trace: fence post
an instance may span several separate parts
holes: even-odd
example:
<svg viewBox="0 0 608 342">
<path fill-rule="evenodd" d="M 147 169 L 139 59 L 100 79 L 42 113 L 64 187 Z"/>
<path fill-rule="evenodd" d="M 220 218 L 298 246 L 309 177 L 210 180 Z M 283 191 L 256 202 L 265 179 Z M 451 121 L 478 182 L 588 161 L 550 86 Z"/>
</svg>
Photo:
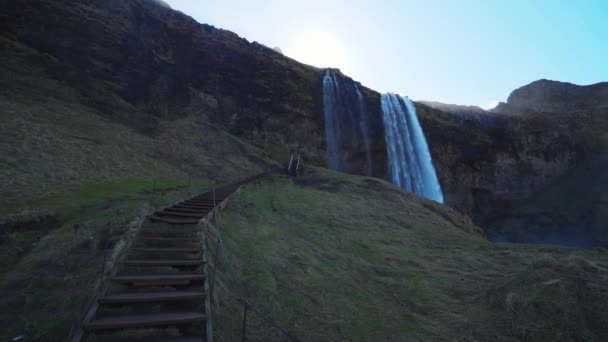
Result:
<svg viewBox="0 0 608 342">
<path fill-rule="evenodd" d="M 298 177 L 299 173 L 300 160 L 301 155 L 299 153 L 296 166 L 294 174 L 294 176 Z"/>
<path fill-rule="evenodd" d="M 213 201 L 214 209 L 215 211 L 216 201 L 216 187 L 215 180 L 212 181 L 213 185 Z"/>
<path fill-rule="evenodd" d="M 246 334 L 247 316 L 248 308 L 247 303 L 244 299 L 243 301 L 244 307 L 243 319 L 242 330 L 242 342 L 245 342 L 247 339 Z"/>
<path fill-rule="evenodd" d="M 287 173 L 287 174 L 291 174 L 291 168 L 294 156 L 294 154 L 291 154 L 290 159 L 288 164 Z"/>
<path fill-rule="evenodd" d="M 214 266 L 212 270 L 210 286 L 210 295 L 212 298 L 214 287 L 216 274 L 218 270 L 221 265 L 221 259 L 220 261 L 221 256 L 219 255 L 221 246 L 221 241 L 219 237 L 218 236 L 218 241 L 217 243 L 215 256 L 215 260 L 213 260 Z"/>
</svg>

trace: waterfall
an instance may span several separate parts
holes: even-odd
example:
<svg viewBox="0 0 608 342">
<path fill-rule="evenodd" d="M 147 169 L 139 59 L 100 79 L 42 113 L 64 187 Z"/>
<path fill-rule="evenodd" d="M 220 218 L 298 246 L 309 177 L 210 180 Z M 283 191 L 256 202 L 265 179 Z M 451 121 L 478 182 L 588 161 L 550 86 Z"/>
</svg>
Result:
<svg viewBox="0 0 608 342">
<path fill-rule="evenodd" d="M 340 125 L 339 118 L 340 101 L 339 92 L 339 84 L 336 79 L 334 73 L 329 69 L 326 73 L 323 82 L 323 96 L 325 119 L 325 132 L 327 148 L 328 169 L 340 171 L 343 169 L 339 152 L 341 144 L 339 130 Z"/>
<path fill-rule="evenodd" d="M 385 131 L 385 140 L 387 149 L 389 173 L 394 184 L 432 200 L 443 203 L 443 196 L 433 164 L 426 140 L 418 120 L 414 104 L 407 98 L 401 98 L 394 94 L 383 94 L 381 98 L 381 106 Z"/>
<path fill-rule="evenodd" d="M 369 130 L 367 116 L 367 109 L 365 104 L 365 100 L 358 86 L 355 82 L 355 87 L 359 105 L 360 112 L 359 127 L 363 140 L 365 148 L 366 157 L 367 165 L 366 173 L 368 176 L 372 176 L 373 170 L 371 151 L 371 145 L 369 135 Z"/>
<path fill-rule="evenodd" d="M 352 172 L 357 166 L 353 160 L 361 150 L 365 150 L 366 162 L 365 174 L 372 175 L 372 161 L 367 112 L 364 98 L 357 84 L 350 79 L 339 77 L 333 69 L 328 69 L 323 80 L 323 100 L 325 120 L 325 132 L 327 148 L 328 169 Z"/>
</svg>

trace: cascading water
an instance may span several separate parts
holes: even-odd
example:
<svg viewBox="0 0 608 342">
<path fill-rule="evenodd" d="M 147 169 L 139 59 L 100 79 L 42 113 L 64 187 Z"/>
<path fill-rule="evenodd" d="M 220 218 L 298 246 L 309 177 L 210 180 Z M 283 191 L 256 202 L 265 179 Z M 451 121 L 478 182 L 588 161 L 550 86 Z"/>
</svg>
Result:
<svg viewBox="0 0 608 342">
<path fill-rule="evenodd" d="M 341 159 L 339 153 L 341 144 L 339 130 L 340 125 L 339 118 L 340 99 L 339 94 L 339 84 L 336 80 L 334 74 L 331 69 L 327 71 L 323 81 L 323 95 L 325 119 L 325 133 L 327 145 L 327 149 L 328 169 L 342 171 Z"/>
<path fill-rule="evenodd" d="M 366 174 L 369 176 L 371 176 L 373 172 L 372 160 L 371 151 L 371 145 L 369 135 L 369 127 L 368 123 L 366 119 L 367 115 L 367 109 L 365 104 L 365 100 L 358 86 L 355 82 L 355 87 L 358 100 L 359 104 L 360 113 L 359 126 L 364 143 L 366 154 L 367 167 Z"/>
<path fill-rule="evenodd" d="M 327 146 L 328 169 L 340 171 L 352 171 L 351 159 L 360 151 L 361 147 L 365 150 L 366 158 L 366 174 L 371 175 L 372 171 L 372 165 L 371 148 L 365 100 L 357 84 L 352 80 L 340 77 L 331 69 L 328 69 L 323 80 L 323 97 L 325 120 L 325 130 Z"/>
<path fill-rule="evenodd" d="M 403 188 L 435 201 L 443 203 L 443 196 L 433 164 L 426 140 L 418 120 L 414 104 L 407 98 L 402 98 L 394 94 L 383 94 L 381 98 L 381 106 L 385 131 L 385 140 L 387 148 L 389 172 L 393 183 Z"/>
</svg>

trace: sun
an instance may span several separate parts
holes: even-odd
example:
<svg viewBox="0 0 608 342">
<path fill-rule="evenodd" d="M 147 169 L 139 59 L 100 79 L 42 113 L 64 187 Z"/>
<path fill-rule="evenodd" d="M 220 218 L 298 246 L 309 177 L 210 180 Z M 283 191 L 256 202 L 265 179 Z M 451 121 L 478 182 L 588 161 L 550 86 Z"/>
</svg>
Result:
<svg viewBox="0 0 608 342">
<path fill-rule="evenodd" d="M 347 51 L 340 41 L 331 32 L 322 30 L 311 30 L 297 34 L 288 44 L 284 51 L 286 55 L 303 63 L 319 67 L 332 67 L 341 69 L 341 71 L 350 70 L 350 63 Z"/>
</svg>

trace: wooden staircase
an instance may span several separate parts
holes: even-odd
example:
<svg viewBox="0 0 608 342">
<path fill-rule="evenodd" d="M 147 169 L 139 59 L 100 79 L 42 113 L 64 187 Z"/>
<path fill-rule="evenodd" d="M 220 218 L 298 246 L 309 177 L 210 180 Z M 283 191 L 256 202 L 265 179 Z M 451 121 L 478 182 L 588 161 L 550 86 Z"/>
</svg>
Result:
<svg viewBox="0 0 608 342">
<path fill-rule="evenodd" d="M 200 221 L 214 211 L 225 205 L 226 199 L 242 185 L 261 177 L 260 175 L 191 198 L 162 209 L 147 217 L 142 227 L 122 258 L 118 260 L 109 277 L 109 281 L 104 284 L 94 303 L 88 311 L 79 330 L 73 337 L 74 341 L 212 341 L 210 313 L 209 284 L 206 275 L 206 263 L 205 238 Z"/>
</svg>

